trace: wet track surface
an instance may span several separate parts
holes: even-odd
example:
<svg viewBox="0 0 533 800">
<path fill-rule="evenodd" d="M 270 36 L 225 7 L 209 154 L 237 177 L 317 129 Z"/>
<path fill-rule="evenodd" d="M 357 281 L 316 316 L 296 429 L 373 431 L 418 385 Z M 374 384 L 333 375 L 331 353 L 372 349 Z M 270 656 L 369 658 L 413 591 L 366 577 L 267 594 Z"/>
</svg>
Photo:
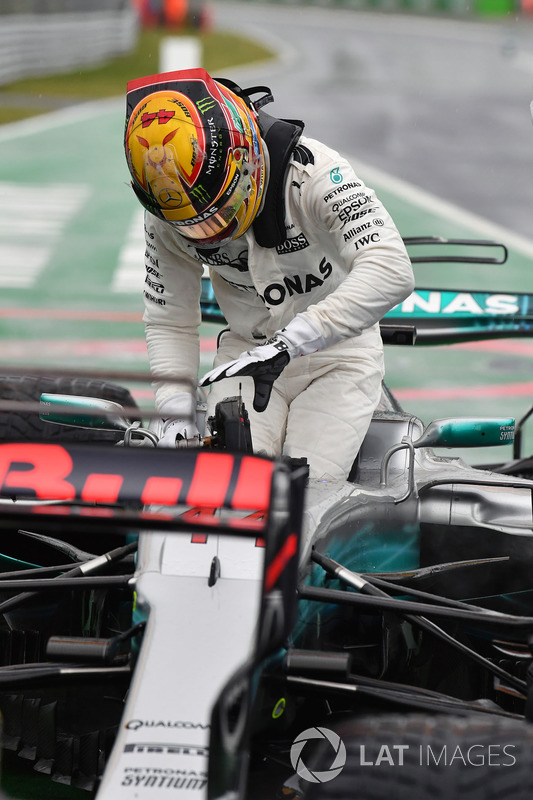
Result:
<svg viewBox="0 0 533 800">
<path fill-rule="evenodd" d="M 308 134 L 321 139 L 338 149 L 524 236 L 533 238 L 533 130 L 529 108 L 533 95 L 533 21 L 494 19 L 486 22 L 364 13 L 345 10 L 226 3 L 220 1 L 215 8 L 220 23 L 279 44 L 284 58 L 278 66 L 253 71 L 254 81 L 267 81 L 274 91 L 276 114 L 305 119 Z"/>
</svg>

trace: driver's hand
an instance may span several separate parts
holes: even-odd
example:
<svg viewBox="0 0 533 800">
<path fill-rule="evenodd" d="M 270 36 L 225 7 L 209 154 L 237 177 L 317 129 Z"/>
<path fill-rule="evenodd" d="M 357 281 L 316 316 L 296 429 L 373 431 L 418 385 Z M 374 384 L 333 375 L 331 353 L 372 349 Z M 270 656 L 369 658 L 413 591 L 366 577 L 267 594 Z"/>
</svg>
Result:
<svg viewBox="0 0 533 800">
<path fill-rule="evenodd" d="M 196 399 L 187 392 L 177 393 L 166 400 L 158 409 L 161 414 L 161 419 L 158 423 L 156 432 L 159 437 L 158 447 L 198 447 L 201 443 L 201 436 L 196 424 Z"/>
<path fill-rule="evenodd" d="M 201 437 L 196 424 L 188 420 L 173 419 L 163 422 L 163 432 L 159 439 L 157 447 L 190 447 L 199 446 L 201 442 Z"/>
<path fill-rule="evenodd" d="M 273 383 L 290 361 L 289 345 L 281 335 L 275 335 L 269 342 L 244 352 L 236 359 L 214 368 L 203 376 L 200 385 L 204 386 L 227 377 L 244 376 L 253 376 L 255 390 L 253 402 L 254 411 L 261 412 L 265 410 L 270 399 Z"/>
</svg>

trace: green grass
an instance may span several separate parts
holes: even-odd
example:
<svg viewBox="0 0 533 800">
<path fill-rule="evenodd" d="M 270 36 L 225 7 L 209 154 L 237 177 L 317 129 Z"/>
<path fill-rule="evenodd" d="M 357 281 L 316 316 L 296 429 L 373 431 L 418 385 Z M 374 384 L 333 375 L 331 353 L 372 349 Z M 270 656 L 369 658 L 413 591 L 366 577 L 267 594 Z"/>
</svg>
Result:
<svg viewBox="0 0 533 800">
<path fill-rule="evenodd" d="M 22 80 L 0 87 L 0 123 L 13 121 L 48 111 L 64 102 L 71 103 L 125 94 L 127 80 L 157 73 L 159 69 L 159 45 L 162 37 L 175 34 L 165 29 L 141 29 L 137 46 L 130 54 L 111 60 L 96 68 L 77 70 L 67 74 Z M 179 35 L 197 35 L 201 42 L 203 57 L 202 65 L 208 72 L 221 74 L 227 68 L 271 58 L 273 54 L 259 42 L 224 32 L 213 32 L 180 31 Z"/>
<path fill-rule="evenodd" d="M 6 123 L 24 119 L 25 118 L 31 117 L 50 109 L 46 109 L 31 107 L 13 107 L 8 105 L 6 106 L 1 105 L 2 101 L 0 99 L 0 125 Z"/>
</svg>

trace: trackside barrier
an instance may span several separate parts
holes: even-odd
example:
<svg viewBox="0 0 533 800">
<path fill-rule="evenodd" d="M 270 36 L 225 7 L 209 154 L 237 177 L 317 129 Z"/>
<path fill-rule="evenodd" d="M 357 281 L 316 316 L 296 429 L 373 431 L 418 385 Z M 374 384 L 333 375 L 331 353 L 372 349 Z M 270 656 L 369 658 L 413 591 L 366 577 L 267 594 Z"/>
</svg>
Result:
<svg viewBox="0 0 533 800">
<path fill-rule="evenodd" d="M 73 12 L 93 12 L 106 10 L 109 11 L 120 11 L 130 4 L 130 0 L 1 0 L 0 5 L 0 15 L 7 14 L 61 14 Z"/>
<path fill-rule="evenodd" d="M 100 10 L 93 12 L 38 14 L 0 14 L 0 85 L 24 78 L 71 71 L 79 67 L 99 64 L 107 59 L 130 52 L 136 46 L 138 31 L 138 17 L 129 5 L 119 10 Z"/>
<path fill-rule="evenodd" d="M 367 11 L 403 13 L 401 12 L 429 15 L 440 15 L 454 17 L 503 16 L 524 13 L 533 13 L 533 0 L 271 0 L 272 4 L 295 6 L 313 6 L 339 8 Z"/>
</svg>

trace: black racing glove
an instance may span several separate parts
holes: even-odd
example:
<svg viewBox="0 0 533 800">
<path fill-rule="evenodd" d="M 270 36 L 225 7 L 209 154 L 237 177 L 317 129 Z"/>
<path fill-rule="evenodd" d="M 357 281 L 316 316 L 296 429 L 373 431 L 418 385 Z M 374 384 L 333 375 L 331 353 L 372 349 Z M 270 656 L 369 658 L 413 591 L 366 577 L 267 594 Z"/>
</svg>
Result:
<svg viewBox="0 0 533 800">
<path fill-rule="evenodd" d="M 249 351 L 243 352 L 237 359 L 219 366 L 206 373 L 200 382 L 201 387 L 227 377 L 244 376 L 253 376 L 255 393 L 254 391 L 253 409 L 258 412 L 263 412 L 266 408 L 270 399 L 273 384 L 290 360 L 289 345 L 282 336 L 276 335 L 263 345 L 258 346 Z"/>
</svg>

